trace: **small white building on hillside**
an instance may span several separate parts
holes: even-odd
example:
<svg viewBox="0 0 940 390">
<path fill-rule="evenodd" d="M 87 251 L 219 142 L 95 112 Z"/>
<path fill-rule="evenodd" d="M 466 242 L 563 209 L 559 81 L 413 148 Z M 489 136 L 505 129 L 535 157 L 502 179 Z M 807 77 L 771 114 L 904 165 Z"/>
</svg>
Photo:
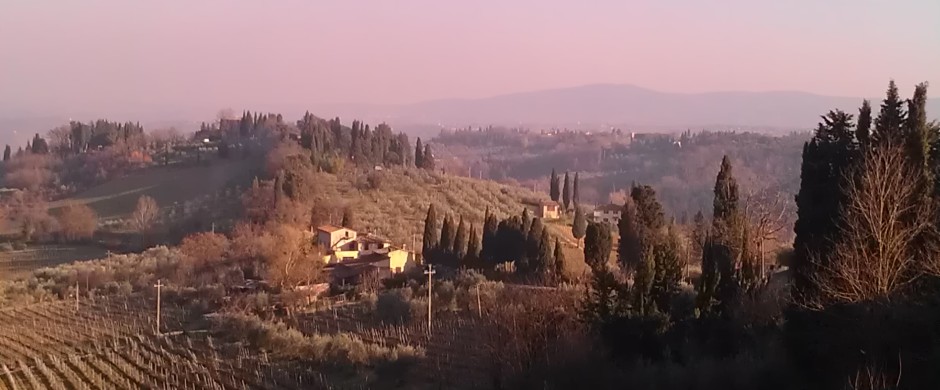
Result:
<svg viewBox="0 0 940 390">
<path fill-rule="evenodd" d="M 622 206 L 614 204 L 604 204 L 606 205 L 601 205 L 595 208 L 592 215 L 594 222 L 604 222 L 615 226 L 619 223 L 621 216 Z"/>
<path fill-rule="evenodd" d="M 371 234 L 360 235 L 354 230 L 347 228 L 325 225 L 317 229 L 317 244 L 323 251 L 323 259 L 335 280 L 350 282 L 366 271 L 377 271 L 380 277 L 387 277 L 397 273 L 404 272 L 416 266 L 416 258 L 414 253 L 404 248 L 393 247 L 391 242 L 384 238 Z"/>
</svg>

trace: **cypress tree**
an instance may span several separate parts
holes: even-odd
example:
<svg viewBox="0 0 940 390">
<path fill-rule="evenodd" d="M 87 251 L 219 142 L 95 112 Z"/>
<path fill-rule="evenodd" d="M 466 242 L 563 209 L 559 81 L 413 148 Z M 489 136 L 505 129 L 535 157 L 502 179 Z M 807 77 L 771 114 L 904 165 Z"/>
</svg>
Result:
<svg viewBox="0 0 940 390">
<path fill-rule="evenodd" d="M 640 231 L 637 221 L 636 208 L 632 199 L 627 199 L 621 211 L 621 217 L 618 223 L 618 228 L 620 240 L 617 251 L 618 257 L 618 261 L 622 269 L 629 274 L 633 272 L 639 264 L 642 254 Z"/>
<path fill-rule="evenodd" d="M 867 99 L 863 101 L 859 111 L 858 121 L 856 131 L 856 137 L 860 146 L 867 147 L 870 143 L 872 118 L 871 107 L 870 103 Z"/>
<path fill-rule="evenodd" d="M 480 268 L 480 239 L 474 226 L 470 225 L 470 231 L 468 240 L 466 253 L 463 259 L 464 267 L 469 268 Z"/>
<path fill-rule="evenodd" d="M 435 159 L 430 144 L 427 144 L 422 155 L 422 168 L 429 170 L 435 170 Z"/>
<path fill-rule="evenodd" d="M 603 223 L 596 223 L 592 222 L 587 225 L 586 231 L 584 249 L 585 262 L 593 269 L 604 269 L 609 258 L 612 244 L 611 239 L 610 229 L 608 225 Z"/>
<path fill-rule="evenodd" d="M 467 252 L 468 242 L 468 235 L 467 228 L 464 221 L 463 216 L 461 216 L 456 230 L 455 237 L 453 244 L 452 252 L 457 259 L 462 259 L 466 256 Z"/>
<path fill-rule="evenodd" d="M 416 168 L 424 168 L 424 162 L 423 157 L 424 149 L 422 145 L 421 139 L 419 136 L 416 141 L 416 145 L 414 155 L 414 163 Z"/>
<path fill-rule="evenodd" d="M 482 236 L 482 247 L 480 253 L 480 257 L 481 259 L 487 267 L 495 266 L 497 254 L 496 250 L 498 245 L 497 240 L 497 232 L 499 223 L 495 215 L 491 213 L 487 207 Z"/>
<path fill-rule="evenodd" d="M 556 238 L 555 242 L 553 258 L 554 258 L 553 269 L 555 276 L 560 280 L 564 278 L 565 272 L 565 265 L 566 261 L 564 253 L 563 248 L 558 238 Z"/>
<path fill-rule="evenodd" d="M 570 173 L 566 172 L 564 178 L 562 193 L 563 206 L 565 211 L 570 210 L 571 202 L 571 190 L 570 185 L 569 174 Z"/>
<path fill-rule="evenodd" d="M 813 292 L 811 286 L 812 275 L 815 271 L 814 258 L 820 261 L 825 261 L 838 234 L 839 214 L 846 197 L 844 193 L 844 178 L 851 168 L 858 151 L 855 147 L 854 138 L 851 130 L 854 126 L 851 115 L 837 110 L 828 113 L 817 127 L 814 137 L 803 146 L 800 188 L 796 198 L 797 218 L 794 228 L 794 255 L 791 267 L 793 274 L 793 294 L 797 299 Z M 871 143 L 881 143 L 884 139 L 872 134 Z"/>
<path fill-rule="evenodd" d="M 673 225 L 670 225 L 667 234 L 662 241 L 656 244 L 655 257 L 655 274 L 651 294 L 658 307 L 663 310 L 667 310 L 670 306 L 673 299 L 680 290 L 680 284 L 682 276 L 682 261 L 680 252 L 681 248 L 680 239 Z"/>
<path fill-rule="evenodd" d="M 7 144 L 5 147 L 3 154 L 3 161 L 5 162 L 10 160 L 11 156 L 11 147 Z"/>
<path fill-rule="evenodd" d="M 528 208 L 524 208 L 522 214 L 521 218 L 522 226 L 522 230 L 523 234 L 527 236 L 528 234 L 529 229 L 531 226 L 533 218 L 530 215 Z"/>
<path fill-rule="evenodd" d="M 927 83 L 920 83 L 915 88 L 913 96 L 908 102 L 908 113 L 904 127 L 907 153 L 916 170 L 920 172 L 926 188 L 932 187 L 932 179 L 928 162 L 928 157 L 930 154 L 930 147 L 935 137 L 929 131 L 927 120 L 926 106 L 927 98 Z"/>
<path fill-rule="evenodd" d="M 554 249 L 552 246 L 551 238 L 548 229 L 544 229 L 541 234 L 538 251 L 538 254 L 532 266 L 534 272 L 539 275 L 543 275 L 554 269 Z"/>
<path fill-rule="evenodd" d="M 439 251 L 443 254 L 448 254 L 452 253 L 453 245 L 456 232 L 452 218 L 449 214 L 444 217 L 441 228 L 438 246 Z"/>
<path fill-rule="evenodd" d="M 346 207 L 343 211 L 341 226 L 343 227 L 352 229 L 354 222 L 353 212 L 351 207 Z"/>
<path fill-rule="evenodd" d="M 653 301 L 651 295 L 656 275 L 655 262 L 653 253 L 648 251 L 644 253 L 636 270 L 634 278 L 633 292 L 634 306 L 639 312 L 642 315 L 650 314 Z"/>
<path fill-rule="evenodd" d="M 438 245 L 439 239 L 437 225 L 437 216 L 435 208 L 433 204 L 431 204 L 428 209 L 424 229 L 422 245 L 423 254 L 426 260 L 430 260 L 433 256 L 434 252 Z"/>
<path fill-rule="evenodd" d="M 526 257 L 527 259 L 525 272 L 533 272 L 537 271 L 537 265 L 540 248 L 541 238 L 544 228 L 543 224 L 540 218 L 534 218 L 532 221 L 527 233 L 526 246 Z"/>
<path fill-rule="evenodd" d="M 724 256 L 717 258 L 717 266 L 720 273 L 720 283 L 718 287 L 718 292 L 725 301 L 736 295 L 737 280 L 734 273 L 740 252 L 740 230 L 739 221 L 741 217 L 738 206 L 738 187 L 732 172 L 732 167 L 726 155 L 722 161 L 720 169 L 716 179 L 714 190 L 713 230 L 715 235 L 716 245 L 721 246 L 720 250 L 715 252 Z"/>
<path fill-rule="evenodd" d="M 579 174 L 576 172 L 575 174 L 571 198 L 574 207 L 578 207 L 580 203 L 579 186 Z"/>
<path fill-rule="evenodd" d="M 738 187 L 736 181 L 732 175 L 732 169 L 729 158 L 726 154 L 722 160 L 719 172 L 716 179 L 714 190 L 713 213 L 713 217 L 715 224 L 720 224 L 724 226 L 731 224 L 738 214 Z"/>
<path fill-rule="evenodd" d="M 553 201 L 558 202 L 560 197 L 560 179 L 553 167 L 550 179 L 550 197 Z"/>
<path fill-rule="evenodd" d="M 583 211 L 580 207 L 576 207 L 575 214 L 572 225 L 572 235 L 579 241 L 585 237 L 588 224 L 586 217 Z"/>
<path fill-rule="evenodd" d="M 716 303 L 717 291 L 721 276 L 719 270 L 719 257 L 722 257 L 719 247 L 710 235 L 707 235 L 703 242 L 701 263 L 702 273 L 696 285 L 696 307 L 703 313 L 710 313 L 712 308 Z"/>
</svg>

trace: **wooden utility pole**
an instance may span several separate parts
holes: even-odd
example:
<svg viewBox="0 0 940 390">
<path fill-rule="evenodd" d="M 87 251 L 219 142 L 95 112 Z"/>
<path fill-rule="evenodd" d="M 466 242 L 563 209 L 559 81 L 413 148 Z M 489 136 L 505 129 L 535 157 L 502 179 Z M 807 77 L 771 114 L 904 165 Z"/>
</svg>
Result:
<svg viewBox="0 0 940 390">
<path fill-rule="evenodd" d="M 428 275 L 428 332 L 430 333 L 431 328 L 432 314 L 432 276 L 437 272 L 433 269 L 431 264 L 428 264 L 427 269 L 424 274 Z"/>
<path fill-rule="evenodd" d="M 476 288 L 477 298 L 478 310 L 478 314 L 482 319 L 482 310 L 480 294 L 480 283 L 477 283 Z"/>
<path fill-rule="evenodd" d="M 79 303 L 80 296 L 79 298 L 80 294 L 79 288 L 80 290 L 80 285 L 78 280 L 76 277 L 75 296 L 75 307 L 76 311 L 78 311 L 80 302 Z"/>
<path fill-rule="evenodd" d="M 160 321 L 161 315 L 160 317 L 161 303 L 161 288 L 164 286 L 158 278 L 158 282 L 154 286 L 157 290 L 156 289 L 157 294 L 156 301 L 156 335 L 159 336 L 161 335 L 160 325 Z"/>
</svg>

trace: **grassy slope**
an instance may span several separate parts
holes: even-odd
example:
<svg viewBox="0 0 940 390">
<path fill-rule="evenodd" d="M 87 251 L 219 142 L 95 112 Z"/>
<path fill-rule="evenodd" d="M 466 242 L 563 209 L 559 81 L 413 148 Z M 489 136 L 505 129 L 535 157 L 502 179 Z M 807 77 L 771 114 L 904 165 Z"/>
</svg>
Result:
<svg viewBox="0 0 940 390">
<path fill-rule="evenodd" d="M 359 190 L 356 185 L 357 175 L 335 175 L 320 173 L 315 175 L 315 200 L 336 204 L 337 210 L 334 216 L 334 223 L 339 223 L 342 213 L 342 206 L 353 206 L 356 228 L 368 230 L 387 237 L 397 244 L 405 244 L 411 247 L 413 242 L 419 247 L 429 204 L 434 203 L 440 219 L 447 213 L 469 219 L 480 234 L 485 211 L 488 206 L 500 218 L 520 214 L 524 207 L 521 200 L 546 196 L 521 187 L 502 185 L 495 182 L 417 170 L 396 168 L 384 171 L 382 183 L 378 190 Z M 560 222 L 547 224 L 565 245 L 569 272 L 579 272 L 584 269 L 583 255 L 570 234 L 570 228 L 562 227 Z M 413 241 L 412 234 L 416 235 Z"/>
<path fill-rule="evenodd" d="M 140 196 L 147 195 L 154 198 L 161 207 L 194 199 L 217 192 L 233 181 L 239 181 L 247 184 L 251 177 L 252 160 L 212 160 L 210 164 L 185 167 L 151 167 L 131 175 L 106 182 L 75 195 L 67 199 L 49 203 L 51 211 L 70 201 L 87 204 L 97 212 L 100 218 L 113 218 L 129 214 L 133 211 Z"/>
</svg>

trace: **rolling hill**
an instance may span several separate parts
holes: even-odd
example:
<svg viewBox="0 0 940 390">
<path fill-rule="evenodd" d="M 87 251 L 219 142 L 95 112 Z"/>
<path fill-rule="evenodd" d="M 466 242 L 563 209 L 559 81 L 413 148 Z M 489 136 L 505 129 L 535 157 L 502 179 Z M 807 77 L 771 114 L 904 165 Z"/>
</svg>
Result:
<svg viewBox="0 0 940 390">
<path fill-rule="evenodd" d="M 336 105 L 323 112 L 333 112 L 343 117 L 356 117 L 371 120 L 385 120 L 400 128 L 404 124 L 440 124 L 444 126 L 458 126 L 498 124 L 509 125 L 524 124 L 549 126 L 608 125 L 649 130 L 683 130 L 687 128 L 708 128 L 717 129 L 744 128 L 783 131 L 813 129 L 821 114 L 836 108 L 855 113 L 864 98 L 858 97 L 836 97 L 793 91 L 749 92 L 713 92 L 689 94 L 660 92 L 631 85 L 597 84 L 502 95 L 479 99 L 451 99 L 435 100 L 406 105 L 364 105 L 356 104 Z M 928 103 L 928 111 L 933 118 L 940 118 L 940 99 L 931 99 Z M 880 97 L 872 97 L 875 108 Z"/>
</svg>

